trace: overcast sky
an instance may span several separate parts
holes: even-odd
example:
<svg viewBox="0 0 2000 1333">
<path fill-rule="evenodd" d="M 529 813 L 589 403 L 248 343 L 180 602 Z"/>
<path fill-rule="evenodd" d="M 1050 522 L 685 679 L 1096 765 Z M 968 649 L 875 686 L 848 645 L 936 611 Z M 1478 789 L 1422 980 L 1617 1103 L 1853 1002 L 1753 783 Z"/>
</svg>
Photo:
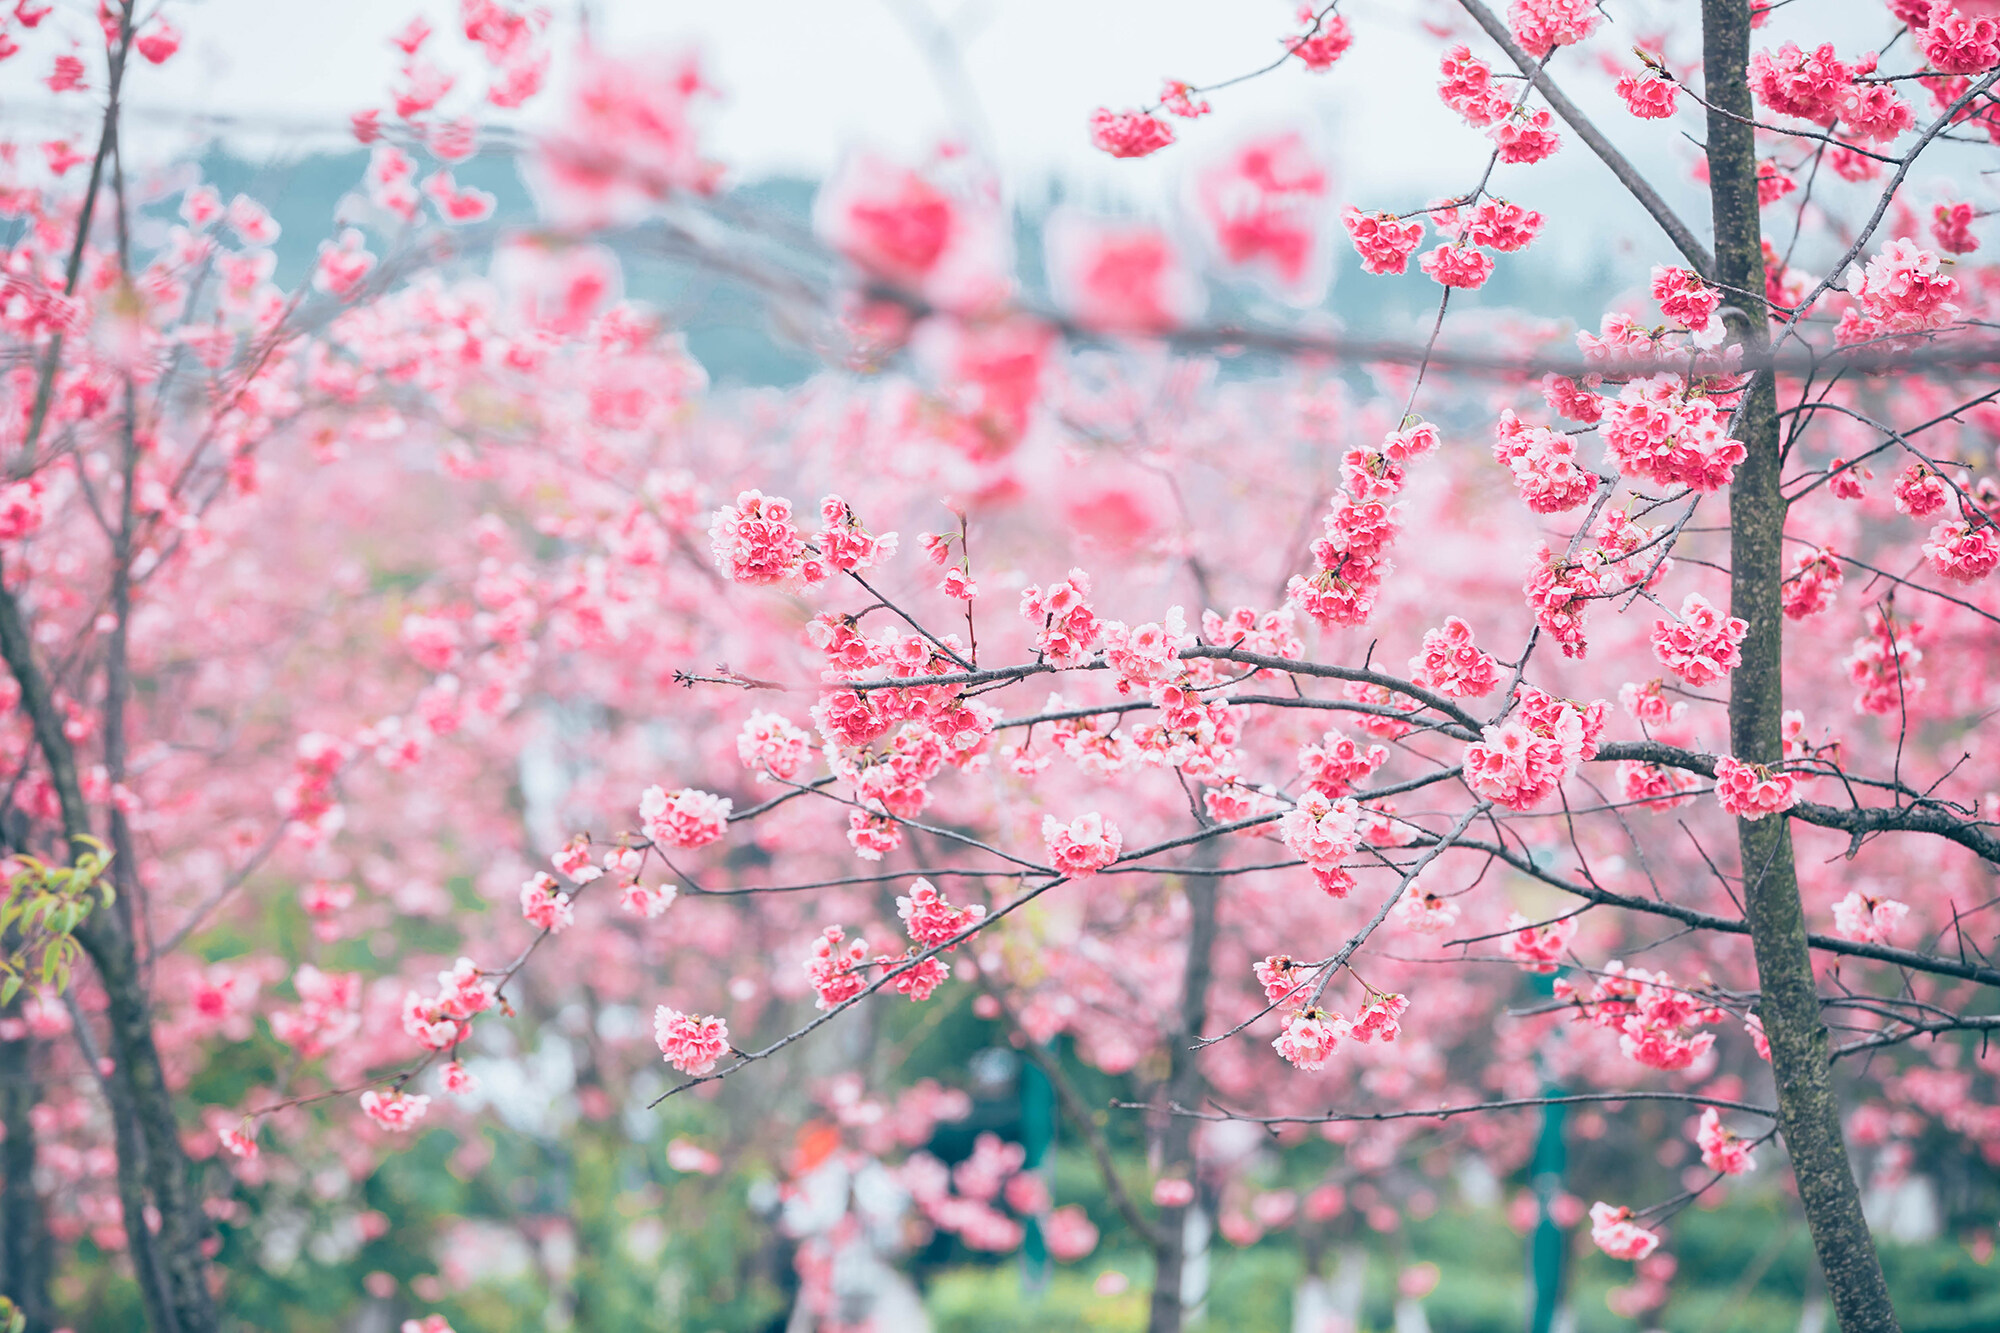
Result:
<svg viewBox="0 0 2000 1333">
<path fill-rule="evenodd" d="M 1183 128 L 1185 147 L 1139 162 L 1113 160 L 1089 148 L 1084 120 L 1095 105 L 1132 106 L 1154 98 L 1165 74 L 1201 83 L 1243 73 L 1275 57 L 1295 0 L 586 0 L 551 0 L 557 52 L 568 52 L 586 15 L 598 42 L 621 53 L 696 45 L 724 96 L 706 131 L 713 152 L 739 180 L 777 173 L 820 174 L 856 143 L 919 154 L 945 134 L 983 140 L 1017 185 L 1059 176 L 1074 197 L 1105 203 L 1158 201 L 1200 155 L 1251 129 L 1282 123 L 1313 128 L 1339 165 L 1338 195 L 1366 206 L 1406 209 L 1473 182 L 1490 146 L 1443 107 L 1434 94 L 1439 41 L 1423 22 L 1455 21 L 1482 55 L 1497 55 L 1450 0 L 1352 0 L 1344 6 L 1358 40 L 1333 72 L 1316 76 L 1293 65 L 1214 97 L 1219 114 Z M 400 57 L 385 39 L 418 12 L 448 31 L 457 0 L 170 0 L 168 11 L 187 34 L 182 53 L 161 69 L 139 64 L 129 88 L 135 155 L 185 149 L 190 115 L 230 117 L 234 146 L 254 158 L 290 157 L 317 146 L 342 146 L 348 113 L 384 103 Z M 1552 215 L 1551 240 L 1602 254 L 1610 234 L 1651 234 L 1636 207 L 1615 197 L 1602 167 L 1570 135 L 1565 150 L 1544 165 L 1501 169 L 1501 190 Z M 46 28 L 0 68 L 0 113 L 13 125 L 87 134 L 94 108 L 89 99 L 51 96 L 39 83 L 54 55 Z M 1596 77 L 1566 79 L 1667 195 L 1703 221 L 1675 130 L 1631 120 Z M 1884 39 L 1892 27 L 1873 0 L 1810 8 L 1812 27 L 1856 48 Z M 1567 61 L 1618 60 L 1648 31 L 1619 6 L 1625 22 Z M 95 0 L 61 0 L 53 24 L 79 39 L 88 37 Z M 925 34 L 948 32 L 950 56 L 926 59 Z M 443 56 L 472 68 L 465 44 L 436 40 Z M 556 109 L 546 95 L 531 106 L 530 119 Z"/>
<path fill-rule="evenodd" d="M 1095 105 L 1132 106 L 1154 98 L 1164 75 L 1205 82 L 1245 72 L 1279 54 L 1278 37 L 1293 28 L 1288 0 L 587 0 L 553 0 L 557 51 L 568 51 L 584 12 L 601 44 L 618 51 L 695 45 L 725 94 L 709 128 L 716 153 L 742 175 L 822 171 L 854 142 L 919 151 L 946 133 L 985 134 L 1002 164 L 1019 177 L 1058 173 L 1072 181 L 1148 192 L 1174 170 L 1166 161 L 1114 163 L 1088 147 L 1084 120 Z M 383 103 L 400 57 L 385 38 L 418 12 L 443 30 L 458 8 L 453 0 L 172 0 L 167 9 L 187 34 L 182 53 L 164 67 L 137 66 L 128 97 L 136 108 L 228 116 L 255 130 L 338 132 L 350 111 Z M 1294 66 L 1221 95 L 1223 115 L 1184 129 L 1195 146 L 1275 120 L 1310 123 L 1332 132 L 1355 171 L 1436 182 L 1441 165 L 1482 161 L 1480 137 L 1461 128 L 1432 95 L 1437 42 L 1416 29 L 1416 14 L 1453 15 L 1457 8 L 1432 0 L 1357 0 L 1346 7 L 1362 40 L 1333 73 L 1315 76 Z M 46 117 L 61 107 L 81 130 L 91 108 L 74 97 L 53 98 L 39 84 L 55 49 L 37 32 L 22 55 L 0 67 L 0 96 L 7 111 Z M 84 0 L 61 0 L 57 22 L 79 39 L 89 32 Z M 958 65 L 927 60 L 920 34 L 950 32 Z M 1430 146 L 1419 162 L 1406 151 L 1412 131 Z M 1400 117 L 1393 131 L 1370 114 L 1392 106 Z"/>
</svg>

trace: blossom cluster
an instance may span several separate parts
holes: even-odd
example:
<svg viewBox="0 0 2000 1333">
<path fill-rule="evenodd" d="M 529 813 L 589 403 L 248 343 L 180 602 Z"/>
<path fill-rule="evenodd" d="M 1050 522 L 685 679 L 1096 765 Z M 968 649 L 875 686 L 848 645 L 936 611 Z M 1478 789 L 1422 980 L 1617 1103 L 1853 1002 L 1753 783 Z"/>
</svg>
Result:
<svg viewBox="0 0 2000 1333">
<path fill-rule="evenodd" d="M 1467 744 L 1463 759 L 1466 782 L 1481 796 L 1514 810 L 1532 809 L 1553 795 L 1578 764 L 1592 758 L 1610 706 L 1602 699 L 1584 707 L 1524 684 L 1516 689 L 1514 708 L 1504 721 L 1483 727 L 1481 740 Z"/>
<path fill-rule="evenodd" d="M 1684 485 L 1694 491 L 1711 492 L 1727 484 L 1746 455 L 1744 444 L 1729 437 L 1715 399 L 1697 392 L 1681 375 L 1661 374 L 1632 381 L 1606 409 L 1601 431 L 1611 455 L 1626 474 L 1650 478 L 1664 485 Z"/>
<path fill-rule="evenodd" d="M 1049 664 L 1061 669 L 1081 664 L 1097 646 L 1103 629 L 1089 603 L 1091 584 L 1086 571 L 1072 568 L 1067 577 L 1048 586 L 1030 585 L 1023 589 L 1020 605 L 1021 617 L 1038 628 L 1036 647 Z"/>
<path fill-rule="evenodd" d="M 1459 616 L 1447 616 L 1442 626 L 1425 631 L 1420 653 L 1410 660 L 1411 680 L 1447 696 L 1458 699 L 1484 697 L 1498 686 L 1498 666 L 1492 656 L 1477 647 L 1471 627 Z"/>
<path fill-rule="evenodd" d="M 403 1003 L 402 1020 L 404 1030 L 428 1050 L 446 1050 L 455 1046 L 469 1035 L 472 1018 L 493 1004 L 493 991 L 471 959 L 460 957 L 451 970 L 438 973 L 439 993 L 431 998 L 413 990 L 407 992 Z"/>
<path fill-rule="evenodd" d="M 1308 866 L 1320 887 L 1331 896 L 1344 897 L 1355 881 L 1341 863 L 1359 847 L 1363 837 L 1363 810 L 1350 796 L 1334 800 L 1315 787 L 1303 793 L 1295 805 L 1278 819 L 1278 831 L 1286 846 Z"/>
<path fill-rule="evenodd" d="M 1711 1169 L 1726 1175 L 1739 1175 L 1754 1168 L 1753 1152 L 1750 1144 L 1721 1123 L 1719 1112 L 1713 1107 L 1704 1108 L 1699 1121 L 1697 1140 L 1703 1163 Z"/>
<path fill-rule="evenodd" d="M 1846 661 L 1850 679 L 1859 689 L 1855 701 L 1855 712 L 1882 715 L 1899 714 L 1924 689 L 1926 682 L 1916 669 L 1924 660 L 1924 651 L 1916 645 L 1923 623 L 1895 616 L 1884 610 L 1871 608 L 1867 618 L 1868 633 L 1854 642 L 1852 654 Z"/>
<path fill-rule="evenodd" d="M 1530 509 L 1538 514 L 1569 511 L 1587 502 L 1599 487 L 1598 475 L 1577 463 L 1575 441 L 1568 435 L 1521 421 L 1511 410 L 1504 410 L 1496 427 L 1495 460 L 1511 471 L 1515 486 Z"/>
<path fill-rule="evenodd" d="M 1944 270 L 1944 262 L 1936 252 L 1923 249 L 1907 236 L 1891 241 L 1863 267 L 1852 288 L 1855 303 L 1845 310 L 1835 331 L 1836 342 L 1850 344 L 1934 331 L 1955 323 L 1961 312 L 1957 300 L 1962 293 L 1958 281 Z"/>
<path fill-rule="evenodd" d="M 1608 963 L 1590 991 L 1583 992 L 1564 977 L 1554 984 L 1557 998 L 1575 1003 L 1575 1020 L 1618 1033 L 1621 1052 L 1628 1058 L 1654 1069 L 1672 1071 L 1688 1068 L 1714 1046 L 1715 1034 L 1697 1030 L 1722 1021 L 1722 1010 L 1699 1001 L 1690 991 L 1675 985 L 1667 974 L 1630 968 L 1615 960 Z"/>
<path fill-rule="evenodd" d="M 1775 772 L 1761 765 L 1742 762 L 1731 756 L 1722 756 L 1717 760 L 1715 789 L 1718 801 L 1726 812 L 1743 819 L 1753 821 L 1790 809 L 1797 799 L 1797 777 L 1789 772 Z"/>
<path fill-rule="evenodd" d="M 682 1072 L 697 1077 L 709 1074 L 729 1048 L 728 1030 L 725 1022 L 718 1017 L 691 1015 L 665 1005 L 656 1007 L 654 1019 L 655 1040 L 666 1061 Z"/>
<path fill-rule="evenodd" d="M 1656 620 L 1650 637 L 1655 657 L 1689 685 L 1701 688 L 1729 674 L 1741 661 L 1740 646 L 1749 629 L 1746 620 L 1724 615 L 1698 593 L 1687 594 L 1677 618 Z"/>
<path fill-rule="evenodd" d="M 1348 484 L 1335 498 L 1324 519 L 1324 535 L 1313 543 L 1314 573 L 1292 577 L 1287 588 L 1287 600 L 1323 625 L 1359 625 L 1369 620 L 1380 586 L 1394 568 L 1385 556 L 1399 529 L 1399 506 L 1386 500 L 1400 490 L 1408 463 L 1435 448 L 1439 439 L 1434 425 L 1417 421 L 1387 435 L 1371 456 L 1342 465 Z"/>
</svg>

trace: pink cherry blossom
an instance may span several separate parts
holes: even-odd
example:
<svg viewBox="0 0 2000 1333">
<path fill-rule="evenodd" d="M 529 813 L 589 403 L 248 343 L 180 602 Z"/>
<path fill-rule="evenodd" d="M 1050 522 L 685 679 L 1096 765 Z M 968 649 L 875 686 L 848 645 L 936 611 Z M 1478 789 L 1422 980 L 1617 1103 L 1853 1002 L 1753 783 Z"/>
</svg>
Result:
<svg viewBox="0 0 2000 1333">
<path fill-rule="evenodd" d="M 1845 938 L 1873 944 L 1890 944 L 1894 934 L 1910 910 L 1907 905 L 1894 899 L 1872 895 L 1858 889 L 1851 891 L 1832 906 L 1836 931 Z"/>
<path fill-rule="evenodd" d="M 651 920 L 663 914 L 676 900 L 679 891 L 672 885 L 649 886 L 637 880 L 630 880 L 620 887 L 620 910 L 630 916 Z"/>
<path fill-rule="evenodd" d="M 1904 236 L 1891 241 L 1865 265 L 1852 290 L 1858 304 L 1844 312 L 1835 339 L 1848 344 L 1873 338 L 1930 331 L 1955 323 L 1961 313 L 1956 299 L 1962 294 L 1957 280 L 1945 272 L 1938 254 L 1919 248 L 1914 241 Z"/>
<path fill-rule="evenodd" d="M 33 535 L 43 523 L 43 485 L 38 476 L 24 480 L 8 482 L 0 486 L 0 543 L 12 544 Z"/>
<path fill-rule="evenodd" d="M 912 940 L 920 946 L 930 947 L 945 944 L 968 927 L 984 919 L 987 910 L 980 904 L 962 908 L 952 906 L 928 880 L 919 878 L 911 882 L 909 894 L 896 898 L 897 910 Z"/>
<path fill-rule="evenodd" d="M 1303 1072 L 1316 1072 L 1322 1069 L 1339 1041 L 1350 1033 L 1351 1026 L 1342 1016 L 1314 1007 L 1298 1012 L 1290 1017 L 1283 1032 L 1271 1043 L 1279 1055 Z"/>
<path fill-rule="evenodd" d="M 1979 249 L 1979 241 L 1970 229 L 1976 215 L 1972 205 L 1964 202 L 1938 204 L 1934 209 L 1931 233 L 1941 250 L 1955 254 L 1967 254 Z"/>
<path fill-rule="evenodd" d="M 1331 68 L 1351 46 L 1353 40 L 1345 19 L 1334 13 L 1320 17 L 1311 3 L 1299 5 L 1297 13 L 1298 22 L 1306 26 L 1306 32 L 1297 37 L 1283 39 L 1287 51 L 1313 72 L 1322 73 Z"/>
<path fill-rule="evenodd" d="M 654 1038 L 667 1062 L 682 1072 L 697 1077 L 709 1074 L 729 1047 L 728 1028 L 723 1020 L 713 1016 L 691 1015 L 661 1004 L 654 1012 Z"/>
<path fill-rule="evenodd" d="M 1447 616 L 1441 627 L 1425 630 L 1421 652 L 1410 660 L 1411 679 L 1452 698 L 1479 698 L 1491 693 L 1498 686 L 1498 666 L 1494 659 L 1475 645 L 1472 628 L 1459 616 Z"/>
<path fill-rule="evenodd" d="M 1051 816 L 1044 816 L 1042 827 L 1043 838 L 1052 864 L 1058 872 L 1071 878 L 1086 878 L 1116 861 L 1122 848 L 1122 836 L 1117 826 L 1096 812 L 1087 812 L 1065 824 Z"/>
<path fill-rule="evenodd" d="M 1698 593 L 1691 593 L 1684 599 L 1677 619 L 1656 619 L 1650 638 L 1656 658 L 1692 686 L 1701 688 L 1729 674 L 1741 661 L 1739 646 L 1749 629 L 1746 620 L 1725 616 Z"/>
<path fill-rule="evenodd" d="M 1501 161 L 1516 164 L 1531 164 L 1544 160 L 1559 151 L 1562 141 L 1560 134 L 1553 129 L 1553 117 L 1547 109 L 1530 112 L 1518 111 L 1494 124 L 1487 130 L 1487 136 L 1493 143 Z"/>
<path fill-rule="evenodd" d="M 858 936 L 849 941 L 840 925 L 830 925 L 814 940 L 804 966 L 817 997 L 816 1006 L 822 1010 L 830 1010 L 860 994 L 868 982 L 863 970 L 868 960 L 866 940 Z"/>
<path fill-rule="evenodd" d="M 1898 476 L 1892 486 L 1897 511 L 1913 517 L 1929 517 L 1945 507 L 1952 494 L 1943 477 L 1934 469 L 1921 461 L 1910 463 Z"/>
<path fill-rule="evenodd" d="M 370 1089 L 360 1095 L 360 1105 L 369 1118 L 382 1128 L 393 1133 L 409 1133 L 426 1114 L 430 1099 L 427 1095 L 406 1093 L 393 1089 L 385 1093 Z"/>
<path fill-rule="evenodd" d="M 1978 74 L 2000 64 L 2000 19 L 1990 14 L 1968 14 L 1946 0 L 1936 0 L 1927 26 L 1916 34 L 1918 45 L 1933 68 L 1947 74 Z"/>
<path fill-rule="evenodd" d="M 1229 268 L 1248 270 L 1267 279 L 1290 299 L 1301 301 L 1317 294 L 1323 284 L 1323 216 L 1330 201 L 1331 181 L 1327 171 L 1301 134 L 1291 131 L 1249 139 L 1197 174 L 1192 191 L 1195 207 L 1212 248 Z"/>
<path fill-rule="evenodd" d="M 1632 1215 L 1629 1209 L 1600 1202 L 1592 1204 L 1590 1211 L 1592 1241 L 1611 1258 L 1632 1261 L 1641 1260 L 1652 1254 L 1660 1244 L 1660 1237 L 1630 1220 Z"/>
<path fill-rule="evenodd" d="M 1400 1018 L 1408 1010 L 1409 1002 L 1406 996 L 1399 994 L 1372 994 L 1356 1016 L 1348 1035 L 1355 1041 L 1366 1044 L 1378 1039 L 1385 1043 L 1393 1043 L 1400 1034 Z"/>
<path fill-rule="evenodd" d="M 1114 112 L 1106 108 L 1099 108 L 1092 112 L 1089 121 L 1090 134 L 1092 145 L 1114 157 L 1130 158 L 1147 156 L 1173 143 L 1176 136 L 1170 123 L 1139 111 Z"/>
<path fill-rule="evenodd" d="M 133 45 L 148 62 L 154 65 L 162 65 L 177 52 L 182 40 L 182 33 L 164 18 L 157 18 L 135 37 Z"/>
<path fill-rule="evenodd" d="M 1166 233 L 1156 227 L 1092 221 L 1070 211 L 1051 218 L 1046 234 L 1051 281 L 1060 301 L 1086 328 L 1109 332 L 1148 334 L 1165 332 L 1193 319 L 1201 310 L 1203 295 L 1199 283 Z"/>
<path fill-rule="evenodd" d="M 759 774 L 787 782 L 797 778 L 812 761 L 814 754 L 811 735 L 782 715 L 755 709 L 745 722 L 736 742 L 737 754 L 744 766 Z"/>
<path fill-rule="evenodd" d="M 1785 42 L 1776 52 L 1759 51 L 1752 54 L 1749 69 L 1751 86 L 1758 99 L 1772 111 L 1829 125 L 1838 116 L 1840 97 L 1854 75 L 1852 68 L 1838 60 L 1830 43 L 1822 44 L 1809 53 L 1793 42 Z"/>
<path fill-rule="evenodd" d="M 1439 97 L 1473 128 L 1485 128 L 1509 115 L 1514 108 L 1516 97 L 1494 81 L 1491 68 L 1485 61 L 1474 56 L 1469 47 L 1460 44 L 1447 48 L 1440 60 Z"/>
<path fill-rule="evenodd" d="M 1741 762 L 1729 755 L 1717 760 L 1715 791 L 1723 810 L 1744 819 L 1753 821 L 1790 809 L 1796 800 L 1796 778 L 1792 773 L 1774 772 L 1760 766 Z"/>
<path fill-rule="evenodd" d="M 1599 476 L 1576 461 L 1574 440 L 1567 435 L 1520 421 L 1511 410 L 1503 410 L 1496 432 L 1494 459 L 1511 471 L 1516 488 L 1530 509 L 1537 513 L 1565 512 L 1586 503 L 1599 487 Z"/>
<path fill-rule="evenodd" d="M 1161 106 L 1171 114 L 1188 119 L 1194 119 L 1211 113 L 1213 108 L 1207 101 L 1199 99 L 1194 88 L 1183 81 L 1169 79 L 1164 82 L 1160 98 Z"/>
<path fill-rule="evenodd" d="M 1516 39 L 1529 54 L 1538 58 L 1547 56 L 1556 46 L 1580 43 L 1593 32 L 1602 16 L 1588 0 L 1513 0 L 1508 9 L 1508 24 Z"/>
<path fill-rule="evenodd" d="M 1573 916 L 1538 924 L 1516 912 L 1510 915 L 1507 925 L 1508 933 L 1502 942 L 1502 951 L 1530 972 L 1547 974 L 1556 970 L 1578 929 L 1578 919 Z"/>
<path fill-rule="evenodd" d="M 1982 580 L 2000 566 L 2000 532 L 1991 520 L 1982 516 L 1976 521 L 1944 520 L 1935 525 L 1921 548 L 1932 569 L 1942 577 L 1956 583 L 1969 584 Z"/>
<path fill-rule="evenodd" d="M 1697 1137 L 1703 1163 L 1711 1169 L 1727 1175 L 1739 1175 L 1753 1168 L 1754 1162 L 1750 1145 L 1723 1125 L 1716 1108 L 1704 1108 L 1700 1119 Z"/>
<path fill-rule="evenodd" d="M 1619 77 L 1616 89 L 1632 115 L 1641 119 L 1664 119 L 1674 115 L 1679 88 L 1674 80 L 1664 77 L 1656 69 L 1647 69 L 1635 74 L 1624 74 Z"/>
<path fill-rule="evenodd" d="M 1476 289 L 1483 285 L 1492 272 L 1494 264 L 1491 258 L 1478 250 L 1459 244 L 1442 244 L 1426 253 L 1419 262 L 1419 267 L 1441 285 L 1454 288 Z"/>
<path fill-rule="evenodd" d="M 571 899 L 563 893 L 554 877 L 545 873 L 539 873 L 521 886 L 520 897 L 523 918 L 531 925 L 540 930 L 558 933 L 569 927 L 574 922 L 574 907 Z"/>
<path fill-rule="evenodd" d="M 1342 221 L 1362 259 L 1364 270 L 1374 274 L 1400 274 L 1406 271 L 1408 259 L 1420 245 L 1424 228 L 1419 220 L 1400 221 L 1386 213 L 1368 214 L 1349 204 L 1342 212 Z"/>
<path fill-rule="evenodd" d="M 1278 831 L 1286 846 L 1309 866 L 1322 890 L 1337 897 L 1345 895 L 1353 883 L 1352 875 L 1341 863 L 1359 847 L 1362 834 L 1360 806 L 1351 798 L 1332 799 L 1318 789 L 1308 789 L 1278 821 Z"/>
<path fill-rule="evenodd" d="M 647 836 L 663 845 L 680 849 L 694 849 L 719 840 L 725 836 L 732 803 L 731 799 L 685 787 L 670 794 L 663 787 L 655 785 L 642 793 L 639 811 Z"/>
<path fill-rule="evenodd" d="M 1051 1255 L 1059 1262 L 1070 1263 L 1085 1258 L 1096 1249 L 1100 1233 L 1080 1205 L 1070 1204 L 1053 1210 L 1042 1222 L 1043 1235 Z"/>
<path fill-rule="evenodd" d="M 1833 552 L 1817 547 L 1798 550 L 1791 558 L 1791 570 L 1783 587 L 1783 609 L 1788 618 L 1801 619 L 1825 610 L 1844 581 L 1844 571 Z"/>
</svg>

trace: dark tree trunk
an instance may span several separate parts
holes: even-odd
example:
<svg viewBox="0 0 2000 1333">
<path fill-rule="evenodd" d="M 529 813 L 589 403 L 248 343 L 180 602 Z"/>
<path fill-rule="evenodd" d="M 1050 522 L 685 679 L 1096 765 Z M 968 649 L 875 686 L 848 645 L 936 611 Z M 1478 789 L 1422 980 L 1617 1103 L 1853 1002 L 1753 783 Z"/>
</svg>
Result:
<svg viewBox="0 0 2000 1333">
<path fill-rule="evenodd" d="M 1207 996 L 1212 976 L 1212 956 L 1216 935 L 1218 882 L 1213 876 L 1189 876 L 1184 889 L 1190 914 L 1187 956 L 1181 999 L 1168 1039 L 1170 1061 L 1165 1100 L 1169 1107 L 1197 1108 L 1202 1090 L 1194 1044 L 1207 1024 Z M 1155 1242 L 1155 1274 L 1147 1333 L 1180 1333 L 1184 1314 L 1181 1298 L 1188 1207 L 1161 1208 Z M 1183 1164 L 1194 1182 L 1192 1136 L 1195 1121 L 1184 1115 L 1168 1114 L 1161 1129 L 1160 1158 L 1164 1168 Z M 1200 846 L 1212 849 L 1213 841 Z"/>
<path fill-rule="evenodd" d="M 24 1035 L 17 1039 L 0 1039 L 0 1130 L 5 1136 L 0 1145 L 0 1294 L 11 1298 L 26 1321 L 27 1333 L 48 1333 L 55 1323 L 48 1292 L 52 1255 L 40 1198 L 35 1191 L 32 1178 L 36 1152 L 35 1135 L 29 1113 L 39 1097 L 33 1069 L 33 1039 Z"/>
<path fill-rule="evenodd" d="M 1745 906 L 1759 972 L 1759 1012 L 1771 1049 L 1781 1133 L 1795 1173 L 1800 1199 L 1843 1333 L 1880 1333 L 1899 1329 L 1853 1176 L 1831 1080 L 1830 1045 L 1817 994 L 1787 818 L 1737 821 Z M 1729 707 L 1733 753 L 1741 761 L 1774 765 L 1782 759 L 1782 537 L 1787 507 L 1780 488 L 1781 444 L 1772 374 L 1759 371 L 1746 393 L 1734 434 L 1748 449 L 1731 489 L 1731 611 L 1748 623 L 1741 665 L 1732 675 Z M 1750 0 L 1703 0 L 1704 76 L 1710 102 L 1707 129 L 1717 280 L 1727 291 L 1727 302 L 1745 313 L 1731 318 L 1732 331 L 1753 353 L 1768 345 L 1751 96 L 1746 73 L 1750 42 Z"/>
<path fill-rule="evenodd" d="M 219 1326 L 202 1247 L 210 1232 L 191 1163 L 181 1144 L 176 1114 L 153 1033 L 149 999 L 140 971 L 134 939 L 122 913 L 99 906 L 78 924 L 74 935 L 93 963 L 107 997 L 110 1070 L 103 1080 L 117 1130 L 118 1180 L 125 1228 L 154 1333 L 211 1333 Z M 0 654 L 15 678 L 61 805 L 66 842 L 91 833 L 88 809 L 82 797 L 75 759 L 47 680 L 35 658 L 29 629 L 12 594 L 0 583 Z M 150 1203 L 159 1215 L 158 1235 L 149 1232 L 144 1203 Z"/>
</svg>

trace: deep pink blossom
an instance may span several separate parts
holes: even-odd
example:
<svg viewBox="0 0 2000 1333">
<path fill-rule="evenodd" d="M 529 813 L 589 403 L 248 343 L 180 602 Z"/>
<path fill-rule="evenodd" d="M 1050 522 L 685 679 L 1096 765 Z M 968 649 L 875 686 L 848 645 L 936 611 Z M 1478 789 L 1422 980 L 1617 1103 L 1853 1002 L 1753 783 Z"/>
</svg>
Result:
<svg viewBox="0 0 2000 1333">
<path fill-rule="evenodd" d="M 653 785 L 642 794 L 639 811 L 648 837 L 666 846 L 681 849 L 699 848 L 724 837 L 732 803 L 730 799 L 685 787 L 670 794 L 662 787 Z"/>
<path fill-rule="evenodd" d="M 709 1074 L 729 1047 L 728 1028 L 721 1018 L 687 1014 L 665 1005 L 656 1007 L 654 1018 L 655 1040 L 666 1061 L 682 1072 L 697 1077 Z"/>
<path fill-rule="evenodd" d="M 1383 213 L 1367 214 L 1350 205 L 1343 211 L 1342 219 L 1367 272 L 1375 274 L 1404 273 L 1409 259 L 1421 242 L 1424 225 L 1419 220 L 1399 221 L 1392 215 Z"/>
<path fill-rule="evenodd" d="M 1079 816 L 1066 824 L 1051 816 L 1044 816 L 1042 832 L 1051 863 L 1058 872 L 1071 878 L 1086 878 L 1114 862 L 1122 849 L 1122 836 L 1117 826 L 1094 811 Z"/>
<path fill-rule="evenodd" d="M 1130 158 L 1147 156 L 1173 143 L 1176 137 L 1171 124 L 1154 116 L 1138 111 L 1114 112 L 1106 108 L 1099 108 L 1091 113 L 1089 125 L 1092 145 L 1114 157 Z"/>
<path fill-rule="evenodd" d="M 1659 70 L 1648 68 L 1636 74 L 1626 73 L 1618 78 L 1616 89 L 1632 115 L 1641 119 L 1664 119 L 1674 115 L 1679 88 L 1678 82 L 1662 75 Z"/>
<path fill-rule="evenodd" d="M 1796 800 L 1796 777 L 1790 773 L 1774 772 L 1762 766 L 1744 763 L 1727 755 L 1717 760 L 1715 791 L 1723 810 L 1742 819 L 1754 821 L 1790 809 Z"/>
</svg>

